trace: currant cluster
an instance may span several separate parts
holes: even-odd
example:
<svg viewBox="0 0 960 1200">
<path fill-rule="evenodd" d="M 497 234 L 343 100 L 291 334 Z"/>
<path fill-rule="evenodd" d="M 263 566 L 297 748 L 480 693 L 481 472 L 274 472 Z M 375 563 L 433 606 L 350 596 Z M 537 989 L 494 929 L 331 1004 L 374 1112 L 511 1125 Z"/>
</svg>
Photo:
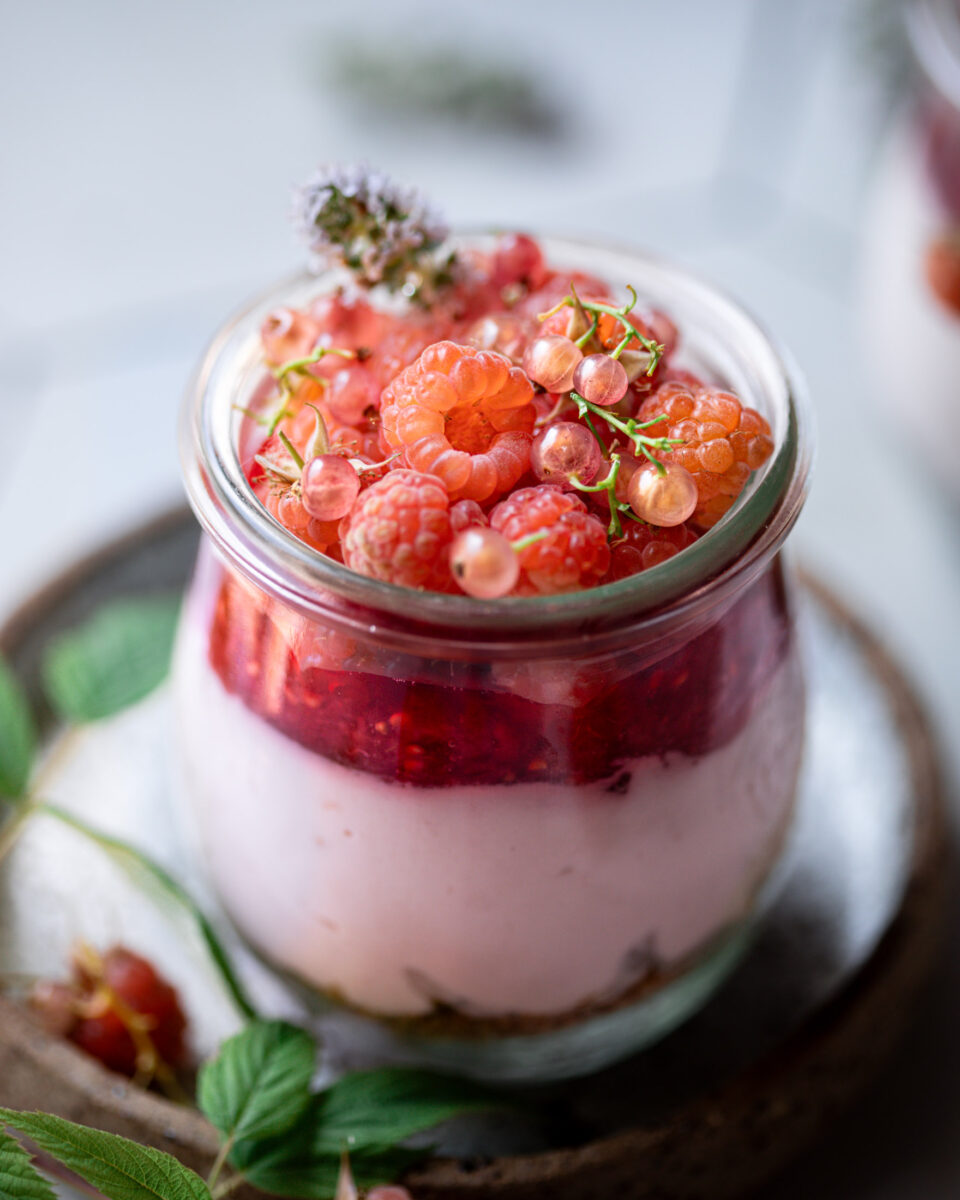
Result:
<svg viewBox="0 0 960 1200">
<path fill-rule="evenodd" d="M 176 1071 L 187 1064 L 186 1021 L 176 992 L 146 959 L 119 945 L 101 954 L 83 942 L 74 948 L 68 981 L 40 981 L 33 987 L 31 1006 L 51 1033 L 67 1038 L 109 1068 L 145 1085 L 155 1081 L 171 1093 L 177 1094 Z"/>
<path fill-rule="evenodd" d="M 634 291 L 619 305 L 599 279 L 550 270 L 536 241 L 519 233 L 502 238 L 489 254 L 463 255 L 456 281 L 432 305 L 402 314 L 377 310 L 363 294 L 326 296 L 304 310 L 282 309 L 268 317 L 261 334 L 271 380 L 248 411 L 242 442 L 249 484 L 272 516 L 306 544 L 359 572 L 388 582 L 491 599 L 507 595 L 549 594 L 597 586 L 652 568 L 690 545 L 731 507 L 750 476 L 773 452 L 770 429 L 763 417 L 730 394 L 672 366 L 678 331 L 663 313 L 637 311 Z"/>
</svg>

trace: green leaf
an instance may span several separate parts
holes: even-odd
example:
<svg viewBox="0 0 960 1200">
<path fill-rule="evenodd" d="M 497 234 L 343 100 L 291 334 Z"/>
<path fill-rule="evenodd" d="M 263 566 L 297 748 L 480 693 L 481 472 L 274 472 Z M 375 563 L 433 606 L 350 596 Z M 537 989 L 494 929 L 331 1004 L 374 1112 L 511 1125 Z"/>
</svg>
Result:
<svg viewBox="0 0 960 1200">
<path fill-rule="evenodd" d="M 494 1094 L 469 1082 L 408 1068 L 388 1068 L 350 1074 L 313 1098 L 295 1127 L 282 1136 L 260 1141 L 237 1141 L 228 1160 L 258 1188 L 291 1198 L 316 1196 L 336 1178 L 341 1151 L 348 1148 L 357 1180 L 365 1186 L 392 1179 L 429 1152 L 425 1149 L 410 1150 L 394 1144 L 460 1114 L 494 1108 L 499 1102 Z"/>
<path fill-rule="evenodd" d="M 205 1115 L 226 1137 L 234 1139 L 260 1139 L 280 1134 L 295 1124 L 309 1102 L 311 1081 L 315 1067 L 317 1048 L 314 1039 L 304 1030 L 281 1021 L 257 1021 L 223 1043 L 216 1058 L 202 1068 L 198 1081 L 198 1104 Z"/>
<path fill-rule="evenodd" d="M 0 796 L 19 798 L 25 792 L 33 762 L 37 740 L 35 726 L 28 703 L 22 688 L 7 663 L 0 656 Z"/>
<path fill-rule="evenodd" d="M 308 1153 L 283 1155 L 278 1154 L 258 1160 L 242 1173 L 247 1181 L 259 1190 L 295 1200 L 316 1200 L 334 1196 L 340 1168 L 340 1154 L 317 1157 Z M 412 1166 L 427 1157 L 429 1150 L 390 1149 L 362 1150 L 350 1153 L 350 1164 L 355 1181 L 363 1189 L 394 1182 Z"/>
<path fill-rule="evenodd" d="M 0 1200 L 56 1200 L 54 1192 L 50 1184 L 35 1168 L 27 1151 L 10 1135 L 0 1130 Z"/>
<path fill-rule="evenodd" d="M 176 904 L 193 921 L 224 986 L 240 1013 L 248 1020 L 255 1020 L 258 1015 L 241 982 L 220 939 L 208 918 L 187 890 L 163 867 L 138 848 L 92 827 L 75 814 L 50 803 L 37 804 L 35 810 L 68 826 L 98 846 L 134 876 L 143 876 L 158 889 L 161 894 Z"/>
<path fill-rule="evenodd" d="M 318 1096 L 319 1110 L 314 1142 L 314 1152 L 340 1153 L 341 1148 L 387 1147 L 459 1115 L 496 1108 L 499 1102 L 490 1091 L 464 1080 L 402 1067 L 392 1067 L 347 1074 Z"/>
<path fill-rule="evenodd" d="M 0 1108 L 0 1121 L 16 1129 L 38 1147 L 111 1200 L 210 1200 L 210 1193 L 202 1179 L 169 1154 L 136 1143 L 116 1135 L 78 1125 L 50 1114 L 36 1112 L 26 1113 Z"/>
<path fill-rule="evenodd" d="M 178 601 L 169 597 L 118 600 L 106 605 L 84 624 L 52 640 L 44 654 L 42 669 L 45 689 L 52 705 L 64 719 L 84 723 L 108 717 L 140 700 L 161 683 L 168 673 L 178 615 Z"/>
</svg>

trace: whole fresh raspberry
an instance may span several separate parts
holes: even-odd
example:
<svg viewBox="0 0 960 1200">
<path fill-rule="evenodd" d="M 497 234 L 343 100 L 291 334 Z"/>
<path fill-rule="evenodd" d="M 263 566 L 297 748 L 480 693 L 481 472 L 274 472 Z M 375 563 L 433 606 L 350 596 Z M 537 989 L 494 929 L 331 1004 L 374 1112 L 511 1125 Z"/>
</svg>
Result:
<svg viewBox="0 0 960 1200">
<path fill-rule="evenodd" d="M 147 960 L 119 945 L 101 955 L 87 945 L 79 945 L 73 954 L 73 976 L 69 983 L 39 982 L 34 989 L 31 1004 L 51 1031 L 65 1037 L 113 1071 L 148 1082 L 155 1079 L 162 1083 L 169 1079 L 171 1070 L 184 1065 L 187 1057 L 185 1039 L 186 1021 L 175 989 L 163 979 Z"/>
<path fill-rule="evenodd" d="M 499 354 L 443 340 L 427 347 L 414 363 L 403 371 L 384 389 L 381 399 L 382 438 L 388 449 L 403 451 L 408 466 L 440 477 L 452 499 L 471 499 L 482 502 L 503 494 L 513 487 L 529 467 L 530 436 L 535 418 L 532 385 L 523 371 Z"/>
<path fill-rule="evenodd" d="M 623 537 L 611 545 L 611 561 L 609 570 L 604 582 L 613 582 L 651 568 L 671 558 L 697 540 L 697 533 L 684 524 L 668 527 L 660 527 L 627 519 L 623 523 Z"/>
<path fill-rule="evenodd" d="M 490 514 L 490 526 L 513 543 L 520 562 L 521 574 L 516 590 L 517 594 L 555 594 L 593 586 L 603 578 L 611 564 L 605 526 L 588 511 L 578 496 L 552 485 L 545 484 L 518 490 L 497 505 Z"/>
<path fill-rule="evenodd" d="M 745 485 L 752 471 L 763 465 L 774 450 L 768 422 L 754 409 L 743 407 L 738 399 L 729 392 L 676 381 L 663 384 L 642 403 L 637 415 L 641 422 L 664 418 L 645 432 L 653 436 L 679 439 L 684 443 L 657 455 L 666 463 L 674 463 L 685 468 L 693 478 L 698 488 L 698 503 L 689 521 L 693 527 L 702 530 L 712 527 L 732 506 Z"/>
<path fill-rule="evenodd" d="M 451 585 L 448 555 L 452 534 L 448 494 L 438 477 L 407 469 L 396 469 L 361 493 L 350 512 L 341 522 L 340 533 L 344 563 L 353 570 L 373 578 L 417 588 L 446 591 Z"/>
</svg>

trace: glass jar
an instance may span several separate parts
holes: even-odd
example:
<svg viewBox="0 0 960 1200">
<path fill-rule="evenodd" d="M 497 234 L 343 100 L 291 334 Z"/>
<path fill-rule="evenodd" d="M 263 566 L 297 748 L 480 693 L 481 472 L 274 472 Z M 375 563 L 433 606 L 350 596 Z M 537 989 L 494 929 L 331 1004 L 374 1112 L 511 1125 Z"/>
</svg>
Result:
<svg viewBox="0 0 960 1200">
<path fill-rule="evenodd" d="M 911 432 L 947 484 L 960 492 L 960 443 L 952 432 L 960 415 L 960 163 L 960 7 L 955 0 L 911 0 L 903 9 L 915 66 L 910 95 L 893 124 L 880 157 L 867 208 L 863 252 L 861 315 L 867 363 L 878 399 L 900 423 L 909 409 Z"/>
<path fill-rule="evenodd" d="M 205 535 L 184 611 L 175 668 L 180 748 L 209 876 L 233 922 L 262 956 L 324 998 L 385 1024 L 424 1063 L 501 1080 L 560 1078 L 599 1068 L 667 1032 L 702 1003 L 734 964 L 784 854 L 802 749 L 804 701 L 789 574 L 778 552 L 802 505 L 809 458 L 795 375 L 759 327 L 731 301 L 671 265 L 615 249 L 545 238 L 549 261 L 636 288 L 678 322 L 686 349 L 682 364 L 724 382 L 771 420 L 777 451 L 724 519 L 682 554 L 637 576 L 593 590 L 548 597 L 481 600 L 406 589 L 360 576 L 308 548 L 270 518 L 245 483 L 237 451 L 239 413 L 262 380 L 259 324 L 277 304 L 297 305 L 324 288 L 315 276 L 288 281 L 230 321 L 213 341 L 184 407 L 182 447 L 188 491 Z"/>
</svg>

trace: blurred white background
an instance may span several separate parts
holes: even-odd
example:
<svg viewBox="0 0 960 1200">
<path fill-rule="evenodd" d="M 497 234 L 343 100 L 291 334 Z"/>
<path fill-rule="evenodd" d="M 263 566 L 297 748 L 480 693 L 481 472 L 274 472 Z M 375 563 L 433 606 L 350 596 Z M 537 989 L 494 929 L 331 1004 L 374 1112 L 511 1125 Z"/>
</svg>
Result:
<svg viewBox="0 0 960 1200">
<path fill-rule="evenodd" d="M 216 324 L 248 295 L 301 261 L 286 219 L 290 187 L 322 160 L 365 158 L 426 192 L 454 222 L 610 235 L 680 258 L 741 296 L 791 348 L 807 374 L 819 419 L 819 458 L 810 502 L 796 539 L 801 554 L 881 629 L 921 686 L 955 767 L 960 766 L 960 510 L 912 447 L 910 421 L 898 427 L 879 418 L 858 338 L 858 269 L 862 223 L 874 165 L 895 106 L 895 63 L 877 47 L 894 4 L 873 0 L 610 0 L 599 8 L 558 0 L 547 6 L 495 0 L 481 4 L 190 0 L 134 5 L 115 0 L 0 2 L 0 527 L 0 616 L 60 565 L 180 497 L 174 435 L 176 409 L 191 367 Z M 873 1100 L 775 1190 L 778 1197 L 948 1197 L 960 1186 L 960 1046 L 942 1044 L 943 1022 L 922 1028 Z"/>
</svg>

